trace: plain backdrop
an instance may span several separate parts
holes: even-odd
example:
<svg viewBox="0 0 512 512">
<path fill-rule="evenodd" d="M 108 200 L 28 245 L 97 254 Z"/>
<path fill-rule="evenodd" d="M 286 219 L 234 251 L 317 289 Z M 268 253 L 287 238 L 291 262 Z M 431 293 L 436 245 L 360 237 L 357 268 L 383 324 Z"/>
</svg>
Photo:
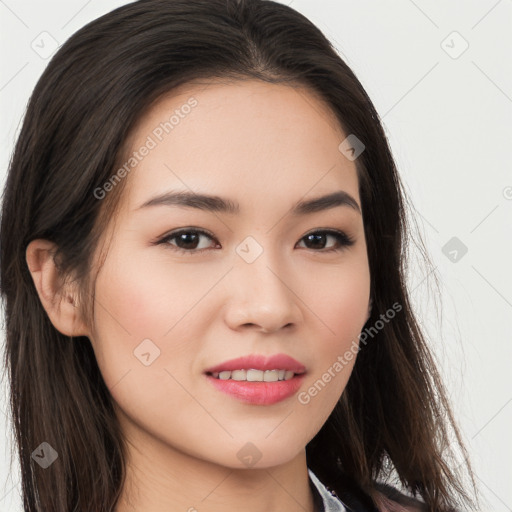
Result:
<svg viewBox="0 0 512 512">
<path fill-rule="evenodd" d="M 412 268 L 408 280 L 416 310 L 436 354 L 476 471 L 477 481 L 482 493 L 482 511 L 512 511 L 512 377 L 512 345 L 510 324 L 512 319 L 512 155 L 512 0 L 452 1 L 399 0 L 395 1 L 294 0 L 285 2 L 312 20 L 326 35 L 363 84 L 381 115 L 402 179 L 415 209 L 413 213 L 435 268 L 434 274 L 417 258 L 417 248 L 411 243 Z M 111 0 L 78 0 L 56 1 L 0 0 L 1 73 L 0 78 L 0 174 L 3 186 L 10 157 L 27 101 L 53 50 L 86 23 L 127 2 Z M 0 511 L 22 511 L 16 462 L 9 472 L 12 432 L 7 413 L 6 385 L 3 381 L 0 408 Z M 439 277 L 440 295 L 436 292 L 433 274 Z"/>
</svg>

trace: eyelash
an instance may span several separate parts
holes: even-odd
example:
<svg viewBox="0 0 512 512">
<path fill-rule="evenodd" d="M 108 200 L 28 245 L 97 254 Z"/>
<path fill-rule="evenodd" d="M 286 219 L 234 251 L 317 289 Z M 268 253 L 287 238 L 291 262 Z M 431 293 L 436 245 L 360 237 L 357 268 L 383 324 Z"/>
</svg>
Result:
<svg viewBox="0 0 512 512">
<path fill-rule="evenodd" d="M 195 249 L 187 250 L 168 243 L 182 234 L 189 234 L 191 233 L 203 235 L 218 243 L 216 239 L 209 233 L 201 229 L 191 228 L 186 228 L 171 233 L 163 237 L 155 242 L 155 245 L 165 244 L 174 251 L 181 254 L 186 254 L 191 256 L 205 251 L 212 250 L 211 248 L 203 249 Z M 310 249 L 314 252 L 324 253 L 339 252 L 354 244 L 355 240 L 341 231 L 329 229 L 330 230 L 321 230 L 309 232 L 300 239 L 300 241 L 311 235 L 320 234 L 324 234 L 333 236 L 338 240 L 339 247 L 330 248 L 325 250 L 318 250 Z"/>
</svg>

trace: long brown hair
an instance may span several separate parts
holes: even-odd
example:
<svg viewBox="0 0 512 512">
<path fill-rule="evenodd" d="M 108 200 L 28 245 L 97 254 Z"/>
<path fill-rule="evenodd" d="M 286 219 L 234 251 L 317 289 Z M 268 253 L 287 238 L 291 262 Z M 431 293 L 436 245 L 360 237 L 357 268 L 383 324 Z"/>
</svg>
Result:
<svg viewBox="0 0 512 512">
<path fill-rule="evenodd" d="M 31 97 L 10 164 L 4 193 L 1 224 L 1 291 L 4 299 L 6 336 L 5 359 L 10 387 L 10 404 L 21 471 L 23 500 L 25 511 L 113 511 L 125 478 L 125 448 L 110 396 L 100 373 L 88 337 L 68 338 L 55 329 L 40 302 L 24 257 L 28 242 L 38 238 L 50 240 L 58 247 L 55 258 L 63 275 L 79 282 L 85 318 L 91 320 L 94 306 L 94 277 L 91 273 L 91 260 L 112 215 L 116 210 L 126 180 L 122 180 L 102 201 L 95 192 L 113 175 L 126 150 L 126 142 L 138 120 L 153 102 L 179 85 L 200 79 L 258 79 L 274 83 L 301 84 L 320 96 L 336 116 L 345 134 L 355 134 L 366 148 L 356 161 L 371 277 L 372 312 L 366 327 L 374 326 L 394 302 L 402 305 L 399 313 L 376 332 L 359 353 L 349 383 L 328 420 L 306 448 L 308 465 L 325 484 L 341 496 L 347 487 L 360 489 L 379 503 L 379 483 L 396 476 L 403 489 L 424 500 L 429 511 L 447 511 L 470 504 L 474 482 L 468 461 L 456 468 L 451 459 L 454 446 L 466 454 L 433 359 L 411 307 L 405 280 L 409 235 L 405 195 L 378 114 L 360 82 L 318 28 L 289 6 L 266 0 L 141 0 L 114 10 L 80 29 L 59 49 L 40 78 Z M 30 455 L 44 440 L 58 451 L 58 459 L 47 472 L 34 463 Z M 468 484 L 458 472 L 464 467 L 469 478 Z"/>
</svg>

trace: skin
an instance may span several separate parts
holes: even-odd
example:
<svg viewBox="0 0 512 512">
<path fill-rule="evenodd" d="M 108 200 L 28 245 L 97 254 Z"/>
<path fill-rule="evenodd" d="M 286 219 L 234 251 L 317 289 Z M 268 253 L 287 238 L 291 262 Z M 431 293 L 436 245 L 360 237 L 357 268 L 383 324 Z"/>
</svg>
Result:
<svg viewBox="0 0 512 512">
<path fill-rule="evenodd" d="M 326 421 L 345 388 L 356 358 L 349 362 L 306 404 L 300 403 L 296 395 L 272 405 L 247 404 L 213 388 L 203 373 L 208 367 L 242 355 L 287 353 L 305 365 L 307 373 L 299 392 L 308 390 L 356 340 L 369 315 L 370 278 L 362 214 L 346 205 L 293 218 L 288 212 L 297 202 L 341 190 L 350 194 L 361 208 L 355 164 L 337 149 L 346 136 L 325 104 L 307 89 L 252 80 L 232 83 L 187 84 L 158 101 L 139 122 L 130 140 L 131 152 L 140 148 L 154 129 L 192 96 L 199 102 L 129 174 L 106 257 L 95 284 L 94 325 L 88 327 L 79 315 L 76 290 L 67 285 L 59 295 L 61 280 L 50 257 L 51 243 L 35 239 L 27 249 L 27 261 L 42 302 L 54 326 L 66 335 L 88 335 L 104 379 L 111 393 L 128 446 L 127 480 L 116 512 L 173 510 L 213 512 L 231 510 L 258 512 L 271 510 L 314 511 L 304 448 Z M 197 209 L 162 205 L 139 208 L 146 200 L 171 189 L 214 194 L 240 203 L 240 214 L 205 212 Z M 214 239 L 201 235 L 195 254 L 176 253 L 179 237 L 160 244 L 153 243 L 181 227 L 211 231 Z M 332 252 L 324 252 L 339 244 L 331 235 L 309 244 L 304 235 L 326 229 L 344 231 L 355 243 Z M 248 264 L 235 250 L 250 235 L 264 251 L 254 262 Z M 143 365 L 133 352 L 147 338 L 161 351 L 151 365 Z M 236 455 L 250 441 L 261 458 L 250 467 Z"/>
</svg>

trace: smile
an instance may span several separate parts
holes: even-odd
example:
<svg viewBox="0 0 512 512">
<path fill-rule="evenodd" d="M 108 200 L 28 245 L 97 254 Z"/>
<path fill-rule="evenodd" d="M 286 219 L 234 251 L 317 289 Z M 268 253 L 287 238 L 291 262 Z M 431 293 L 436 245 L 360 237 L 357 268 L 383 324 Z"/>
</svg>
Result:
<svg viewBox="0 0 512 512">
<path fill-rule="evenodd" d="M 215 378 L 222 380 L 248 381 L 253 382 L 273 382 L 293 379 L 295 372 L 283 369 L 277 370 L 265 370 L 249 369 L 247 370 L 241 369 L 239 370 L 229 371 L 213 372 L 211 375 Z"/>
</svg>

